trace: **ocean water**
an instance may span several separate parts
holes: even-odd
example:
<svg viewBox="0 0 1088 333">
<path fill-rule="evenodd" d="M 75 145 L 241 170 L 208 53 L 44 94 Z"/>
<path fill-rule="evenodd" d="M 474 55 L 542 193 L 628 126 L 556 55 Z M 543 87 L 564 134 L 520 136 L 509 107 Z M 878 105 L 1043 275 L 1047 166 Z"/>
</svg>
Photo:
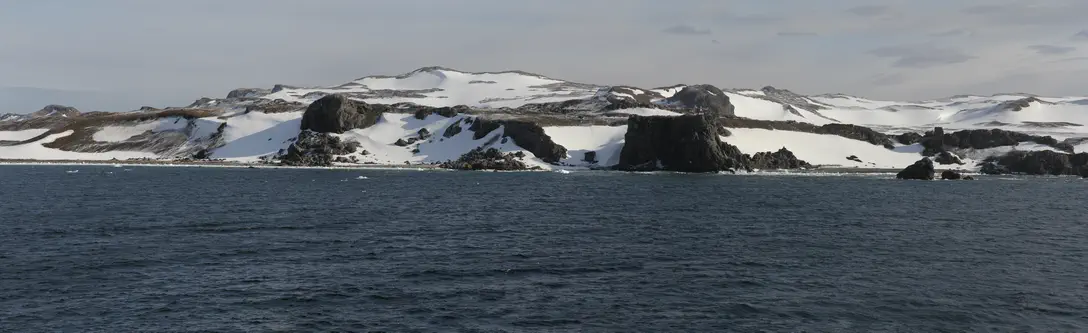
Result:
<svg viewBox="0 0 1088 333">
<path fill-rule="evenodd" d="M 0 332 L 376 332 L 659 332 L 760 331 L 787 332 L 1088 331 L 1088 181 L 1074 178 L 984 177 L 977 181 L 896 181 L 890 176 L 753 176 L 603 173 L 508 173 L 65 166 L 1 166 L 0 183 Z"/>
</svg>

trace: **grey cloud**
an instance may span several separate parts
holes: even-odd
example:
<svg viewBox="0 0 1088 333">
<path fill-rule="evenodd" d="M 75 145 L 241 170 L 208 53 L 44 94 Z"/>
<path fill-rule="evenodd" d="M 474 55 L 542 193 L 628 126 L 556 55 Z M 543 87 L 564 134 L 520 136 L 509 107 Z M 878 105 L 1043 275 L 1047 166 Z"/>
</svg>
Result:
<svg viewBox="0 0 1088 333">
<path fill-rule="evenodd" d="M 1077 49 L 1074 47 L 1065 46 L 1047 45 L 1032 45 L 1027 47 L 1040 54 L 1049 55 L 1055 55 L 1066 54 L 1074 51 Z"/>
<path fill-rule="evenodd" d="M 880 57 L 897 59 L 891 64 L 895 67 L 908 68 L 926 68 L 944 65 L 962 63 L 975 58 L 975 57 L 954 49 L 923 46 L 891 46 L 871 49 L 868 53 Z"/>
<path fill-rule="evenodd" d="M 970 29 L 958 28 L 954 29 L 931 33 L 930 36 L 939 37 L 947 37 L 966 36 L 970 36 L 976 33 Z"/>
<path fill-rule="evenodd" d="M 1084 21 L 1084 13 L 1088 11 L 1088 1 L 1072 1 L 1068 2 L 1026 3 L 1022 2 L 1003 5 L 984 5 L 972 6 L 961 9 L 962 13 L 988 20 L 990 24 L 1011 25 L 1043 26 L 1059 24 L 1078 24 Z"/>
<path fill-rule="evenodd" d="M 662 30 L 663 33 L 677 35 L 708 35 L 712 33 L 709 29 L 699 29 L 689 25 L 678 25 L 669 27 Z"/>
<path fill-rule="evenodd" d="M 777 36 L 784 37 L 799 37 L 818 36 L 819 34 L 812 32 L 803 32 L 787 31 L 785 32 L 779 32 L 778 31 Z"/>
<path fill-rule="evenodd" d="M 877 16 L 885 14 L 889 12 L 890 8 L 889 6 L 881 5 L 865 5 L 863 6 L 859 6 L 848 9 L 847 11 L 856 15 L 869 17 L 870 16 Z"/>
<path fill-rule="evenodd" d="M 878 86 L 893 86 L 902 84 L 906 82 L 906 77 L 899 73 L 893 73 L 891 74 L 881 74 L 874 77 L 870 80 L 871 83 Z"/>
<path fill-rule="evenodd" d="M 1084 56 L 1080 56 L 1082 57 L 1076 57 L 1066 58 L 1049 61 L 1049 63 L 1062 63 L 1073 62 L 1088 61 L 1088 57 Z"/>
<path fill-rule="evenodd" d="M 999 13 L 1007 8 L 1001 6 L 995 5 L 978 5 L 976 6 L 972 6 L 961 9 L 961 12 L 968 14 L 974 14 L 979 15 Z"/>
<path fill-rule="evenodd" d="M 723 13 L 718 16 L 716 20 L 720 23 L 748 25 L 760 25 L 777 23 L 786 19 L 784 17 L 761 14 L 756 14 L 740 15 L 729 13 Z"/>
<path fill-rule="evenodd" d="M 1073 35 L 1075 38 L 1084 39 L 1088 39 L 1088 30 L 1083 30 Z"/>
</svg>

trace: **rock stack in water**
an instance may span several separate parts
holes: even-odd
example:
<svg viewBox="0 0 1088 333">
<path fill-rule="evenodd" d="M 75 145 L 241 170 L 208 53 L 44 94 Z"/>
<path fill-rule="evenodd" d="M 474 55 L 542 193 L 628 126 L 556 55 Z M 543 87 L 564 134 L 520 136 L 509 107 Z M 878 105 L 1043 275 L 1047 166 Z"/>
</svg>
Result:
<svg viewBox="0 0 1088 333">
<path fill-rule="evenodd" d="M 935 169 L 933 161 L 928 158 L 922 158 L 922 159 L 907 167 L 896 175 L 897 179 L 920 180 L 933 180 L 935 176 Z"/>
</svg>

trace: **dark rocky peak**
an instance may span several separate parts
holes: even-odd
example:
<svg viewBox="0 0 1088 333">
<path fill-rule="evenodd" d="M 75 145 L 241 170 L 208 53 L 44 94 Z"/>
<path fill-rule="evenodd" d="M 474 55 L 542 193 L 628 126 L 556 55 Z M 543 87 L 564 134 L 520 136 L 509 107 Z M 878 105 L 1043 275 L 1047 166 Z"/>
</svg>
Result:
<svg viewBox="0 0 1088 333">
<path fill-rule="evenodd" d="M 271 93 L 272 91 L 268 89 L 252 88 L 241 88 L 230 91 L 225 98 L 232 99 L 255 98 Z"/>
<path fill-rule="evenodd" d="M 825 105 L 816 103 L 804 96 L 785 89 L 779 89 L 772 86 L 767 86 L 760 89 L 764 94 L 765 99 L 785 105 L 791 105 L 795 107 L 814 112 L 820 110 L 829 109 L 829 107 Z M 762 98 L 759 96 L 753 96 L 751 97 Z"/>
<path fill-rule="evenodd" d="M 75 117 L 80 115 L 81 113 L 79 110 L 73 107 L 61 105 L 52 104 L 46 106 L 39 110 L 29 114 L 30 117 Z"/>
<path fill-rule="evenodd" d="M 307 107 L 303 115 L 301 123 L 301 130 L 310 130 L 321 133 L 343 133 L 350 130 L 370 127 L 378 122 L 382 113 L 388 111 L 391 107 L 384 105 L 375 105 L 353 100 L 342 94 L 331 94 L 316 100 Z"/>
<path fill-rule="evenodd" d="M 270 89 L 270 93 L 274 93 L 287 89 L 299 89 L 300 87 L 288 85 L 280 84 L 275 84 L 271 90 Z"/>
<path fill-rule="evenodd" d="M 186 107 L 191 108 L 201 108 L 214 106 L 216 103 L 217 105 L 220 100 L 206 97 L 201 98 L 196 100 Z"/>
<path fill-rule="evenodd" d="M 1056 103 L 1045 101 L 1033 96 L 1028 97 L 1015 100 L 1002 102 L 995 107 L 999 110 L 1016 111 L 1020 111 L 1025 108 L 1030 107 L 1032 103 L 1049 104 L 1051 105 Z"/>
<path fill-rule="evenodd" d="M 726 93 L 720 89 L 711 85 L 697 85 L 687 86 L 666 100 L 671 104 L 679 104 L 687 108 L 709 114 L 714 114 L 720 116 L 735 116 L 735 109 Z"/>
<path fill-rule="evenodd" d="M 162 109 L 150 106 L 142 106 L 137 110 L 140 111 L 148 112 L 153 111 L 158 111 Z"/>
<path fill-rule="evenodd" d="M 709 172 L 730 171 L 747 167 L 745 156 L 735 147 L 721 141 L 717 124 L 701 116 L 695 115 L 684 115 L 680 116 L 630 116 L 619 163 L 615 168 L 619 170 L 632 171 L 651 171 L 660 170 L 686 172 Z M 707 90 L 701 90 L 699 94 L 708 94 Z"/>
</svg>

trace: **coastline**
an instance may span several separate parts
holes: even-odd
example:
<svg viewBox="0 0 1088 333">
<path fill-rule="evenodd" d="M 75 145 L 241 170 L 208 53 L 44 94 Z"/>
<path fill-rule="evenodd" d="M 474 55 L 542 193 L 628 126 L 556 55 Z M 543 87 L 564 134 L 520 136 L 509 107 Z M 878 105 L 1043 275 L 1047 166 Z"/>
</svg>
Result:
<svg viewBox="0 0 1088 333">
<path fill-rule="evenodd" d="M 426 164 L 412 165 L 361 164 L 357 165 L 313 166 L 291 166 L 274 164 L 258 163 L 230 162 L 196 161 L 169 161 L 147 160 L 41 160 L 15 159 L 0 159 L 0 166 L 35 165 L 78 166 L 82 165 L 91 166 L 135 166 L 158 167 L 200 167 L 225 168 L 285 169 L 333 169 L 356 170 L 360 169 L 381 170 L 414 170 L 418 171 L 435 170 L 444 170 L 435 165 Z"/>
</svg>

